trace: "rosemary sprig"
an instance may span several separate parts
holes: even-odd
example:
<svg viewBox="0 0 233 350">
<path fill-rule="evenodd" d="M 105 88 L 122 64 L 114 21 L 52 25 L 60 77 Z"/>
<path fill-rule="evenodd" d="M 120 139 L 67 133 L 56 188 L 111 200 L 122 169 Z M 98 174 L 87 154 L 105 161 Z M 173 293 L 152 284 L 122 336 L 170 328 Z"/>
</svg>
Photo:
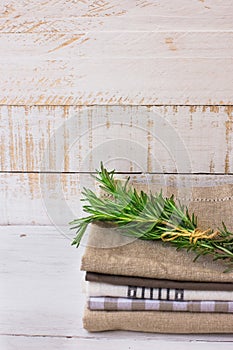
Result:
<svg viewBox="0 0 233 350">
<path fill-rule="evenodd" d="M 155 194 L 150 193 L 148 194 L 142 191 L 139 193 L 129 185 L 130 177 L 123 183 L 114 179 L 115 171 L 107 171 L 101 162 L 101 168 L 94 177 L 100 184 L 100 188 L 111 196 L 106 198 L 99 198 L 91 189 L 84 188 L 82 192 L 84 198 L 80 200 L 87 202 L 83 207 L 84 211 L 90 215 L 71 221 L 72 229 L 76 229 L 76 236 L 71 244 L 78 247 L 88 225 L 99 221 L 111 223 L 119 228 L 121 234 L 145 240 L 161 240 L 165 242 L 169 242 L 178 249 L 185 249 L 188 251 L 193 251 L 197 254 L 195 260 L 200 256 L 211 254 L 214 260 L 222 260 L 226 261 L 228 268 L 223 272 L 227 272 L 233 269 L 233 233 L 229 232 L 223 222 L 223 228 L 216 231 L 209 229 L 204 231 L 199 229 L 197 223 L 197 218 L 194 214 L 190 215 L 187 208 L 180 203 L 175 203 L 173 195 L 167 199 L 163 197 L 162 192 Z"/>
</svg>

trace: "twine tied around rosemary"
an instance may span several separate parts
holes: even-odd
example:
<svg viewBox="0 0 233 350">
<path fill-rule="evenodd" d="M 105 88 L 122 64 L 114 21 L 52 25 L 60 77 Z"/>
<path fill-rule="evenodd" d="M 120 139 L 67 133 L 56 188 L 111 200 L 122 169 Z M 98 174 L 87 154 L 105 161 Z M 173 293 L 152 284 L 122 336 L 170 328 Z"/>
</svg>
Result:
<svg viewBox="0 0 233 350">
<path fill-rule="evenodd" d="M 179 237 L 189 237 L 189 240 L 191 244 L 196 244 L 196 242 L 200 239 L 212 239 L 216 238 L 219 234 L 220 233 L 218 230 L 212 231 L 210 228 L 206 230 L 202 230 L 198 228 L 196 228 L 192 231 L 191 232 L 187 230 L 176 227 L 168 223 L 167 222 L 168 226 L 173 226 L 173 228 L 177 231 L 168 231 L 162 234 L 161 236 L 161 240 L 165 242 L 172 241 Z"/>
</svg>

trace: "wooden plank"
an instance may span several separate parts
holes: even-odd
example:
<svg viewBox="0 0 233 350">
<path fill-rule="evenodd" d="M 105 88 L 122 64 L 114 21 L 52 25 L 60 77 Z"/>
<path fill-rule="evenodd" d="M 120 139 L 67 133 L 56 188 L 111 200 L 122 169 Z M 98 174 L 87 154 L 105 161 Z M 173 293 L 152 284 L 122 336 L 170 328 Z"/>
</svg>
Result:
<svg viewBox="0 0 233 350">
<path fill-rule="evenodd" d="M 1 281 L 0 298 L 1 315 L 0 320 L 0 339 L 1 349 L 13 349 L 17 348 L 28 349 L 74 349 L 74 345 L 80 349 L 106 349 L 110 347 L 114 349 L 148 349 L 152 346 L 161 345 L 165 349 L 185 349 L 189 346 L 193 350 L 199 349 L 200 345 L 205 349 L 231 349 L 233 340 L 232 335 L 165 335 L 128 332 L 111 332 L 87 333 L 82 327 L 82 315 L 85 302 L 85 295 L 81 293 L 81 287 L 83 275 L 79 270 L 81 257 L 83 253 L 83 247 L 76 249 L 70 246 L 69 241 L 53 227 L 38 227 L 12 226 L 10 227 L 0 227 L 1 244 L 0 251 L 0 277 Z"/>
<path fill-rule="evenodd" d="M 0 213 L 0 224 L 5 225 L 13 224 L 18 225 L 53 225 L 57 227 L 63 235 L 71 239 L 74 237 L 74 232 L 69 230 L 68 222 L 82 215 L 82 205 L 80 192 L 84 186 L 95 190 L 97 189 L 96 184 L 90 174 L 40 174 L 8 173 L 6 174 L 0 173 L 0 202 L 3 203 Z M 148 189 L 150 189 L 150 184 L 157 184 L 159 189 L 163 186 L 169 186 L 169 184 L 179 188 L 178 193 L 178 198 L 187 204 L 192 186 L 212 186 L 213 190 L 215 186 L 225 184 L 233 184 L 233 175 L 150 175 L 146 175 L 131 175 L 132 180 L 136 183 L 143 181 L 148 184 Z M 222 204 L 221 199 L 216 198 L 216 210 L 220 210 Z M 232 223 L 231 217 L 227 217 L 224 222 L 230 227 Z M 126 178 L 129 174 L 121 175 Z M 229 197 L 230 202 L 233 199 Z"/>
<path fill-rule="evenodd" d="M 233 173 L 232 137 L 233 133 L 233 107 L 217 106 L 203 107 L 161 106 L 155 107 L 143 106 L 133 107 L 111 106 L 89 107 L 63 107 L 59 106 L 49 107 L 11 107 L 1 106 L 0 111 L 0 134 L 1 144 L 0 161 L 1 171 L 63 171 L 67 172 L 74 171 L 82 172 L 95 171 L 99 166 L 101 160 L 121 171 L 188 173 Z"/>
<path fill-rule="evenodd" d="M 82 181 L 78 175 L 58 174 L 47 174 L 43 175 L 35 174 L 22 174 L 0 174 L 1 202 L 3 204 L 0 216 L 0 224 L 7 225 L 14 223 L 18 225 L 24 224 L 55 225 L 59 226 L 66 225 L 64 229 L 61 227 L 63 233 L 69 235 L 70 233 L 67 223 L 81 211 L 80 196 L 80 184 Z"/>
<path fill-rule="evenodd" d="M 80 334 L 82 330 L 82 324 L 81 317 L 85 301 L 84 296 L 81 292 L 81 279 L 82 275 L 79 271 L 80 261 L 82 250 L 72 249 L 70 242 L 55 229 L 47 227 L 41 230 L 36 228 L 31 230 L 24 227 L 18 227 L 12 228 L 0 227 L 1 237 L 4 242 L 1 246 L 1 274 L 2 280 L 0 293 L 1 297 L 0 304 L 1 313 L 0 324 L 1 333 L 15 334 L 19 333 L 33 335 L 33 334 L 46 335 L 67 335 L 67 336 Z"/>
<path fill-rule="evenodd" d="M 42 348 L 52 350 L 78 350 L 76 349 L 85 350 L 107 350 L 110 346 L 112 350 L 117 350 L 120 348 L 123 350 L 128 350 L 129 348 L 133 350 L 139 350 L 143 349 L 148 350 L 152 347 L 161 347 L 165 350 L 173 349 L 176 350 L 186 350 L 187 346 L 191 350 L 200 350 L 200 345 L 203 350 L 232 350 L 232 342 L 224 340 L 224 337 L 220 335 L 217 341 L 208 340 L 208 342 L 204 341 L 200 341 L 195 339 L 191 342 L 185 339 L 181 339 L 177 341 L 170 340 L 171 335 L 166 335 L 163 340 L 157 339 L 145 339 L 141 340 L 135 339 L 138 335 L 138 333 L 128 334 L 128 338 L 118 340 L 113 338 L 112 334 L 107 333 L 102 336 L 102 338 L 97 338 L 94 336 L 90 336 L 89 339 L 81 339 L 73 337 L 55 337 L 47 336 L 49 337 L 31 336 L 0 336 L 0 344 L 3 350 L 11 350 L 18 348 L 26 350 L 39 350 Z"/>
<path fill-rule="evenodd" d="M 126 105 L 221 105 L 232 105 L 232 80 L 231 69 L 233 62 L 232 58 L 221 59 L 189 58 L 185 59 L 177 58 L 173 60 L 160 58 L 156 59 L 150 58 L 141 60 L 122 58 L 117 60 L 107 59 L 91 59 L 70 61 L 68 58 L 64 60 L 40 60 L 27 59 L 20 62 L 13 58 L 7 61 L 2 59 L 0 61 L 1 66 L 0 73 L 2 77 L 0 105 Z"/>
<path fill-rule="evenodd" d="M 53 0 L 42 2 L 30 1 L 19 2 L 12 0 L 2 3 L 2 14 L 0 18 L 0 49 L 2 53 L 0 60 L 1 87 L 0 104 L 15 105 L 74 105 L 107 104 L 111 105 L 172 104 L 210 104 L 221 105 L 232 104 L 232 88 L 233 78 L 231 73 L 232 59 L 232 24 L 231 20 L 233 12 L 230 0 L 218 5 L 214 0 L 189 2 L 175 0 L 171 5 L 169 1 L 152 2 L 147 0 L 131 1 L 81 1 Z"/>
<path fill-rule="evenodd" d="M 0 34 L 0 50 L 3 54 L 1 58 L 3 63 L 7 60 L 14 61 L 15 57 L 20 67 L 30 56 L 30 61 L 37 63 L 39 57 L 45 60 L 68 61 L 75 60 L 76 64 L 80 60 L 97 58 L 114 60 L 121 59 L 145 59 L 168 58 L 172 59 L 179 58 L 188 59 L 193 58 L 204 59 L 225 59 L 233 57 L 233 31 L 227 31 L 201 32 L 197 31 L 193 32 L 185 31 L 159 31 L 123 32 L 82 32 L 77 34 L 67 33 L 68 34 L 60 33 L 8 34 Z"/>
<path fill-rule="evenodd" d="M 171 2 L 168 0 L 153 1 L 143 0 L 133 1 L 129 0 L 91 1 L 78 1 L 60 0 L 40 1 L 34 0 L 21 2 L 14 0 L 1 2 L 0 30 L 3 32 L 44 32 L 48 31 L 57 32 L 73 32 L 97 30 L 108 30 L 132 31 L 147 30 L 151 31 L 158 30 L 224 30 L 232 29 L 232 4 L 230 0 L 219 2 L 212 0 L 188 2 L 184 0 L 175 0 Z"/>
<path fill-rule="evenodd" d="M 167 32 L 165 33 L 132 33 L 82 34 L 32 34 L 1 34 L 0 39 L 0 48 L 3 53 L 0 57 L 1 90 L 0 99 L 0 105 L 91 105 L 95 104 L 122 105 L 158 105 L 162 104 L 173 105 L 232 105 L 232 88 L 233 84 L 232 65 L 233 59 L 232 50 L 232 32 L 216 33 L 189 33 Z"/>
</svg>

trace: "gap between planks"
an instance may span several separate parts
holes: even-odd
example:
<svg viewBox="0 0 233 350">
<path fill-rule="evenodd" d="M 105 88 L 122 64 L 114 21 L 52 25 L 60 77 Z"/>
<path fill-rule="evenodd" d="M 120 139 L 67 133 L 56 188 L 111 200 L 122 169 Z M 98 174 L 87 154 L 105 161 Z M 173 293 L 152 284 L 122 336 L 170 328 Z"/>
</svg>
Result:
<svg viewBox="0 0 233 350">
<path fill-rule="evenodd" d="M 43 108 L 42 107 L 46 108 L 49 107 L 53 108 L 58 107 L 64 108 L 65 107 L 69 108 L 74 107 L 99 107 L 97 106 L 106 107 L 125 107 L 123 108 L 132 107 L 146 107 L 150 108 L 155 107 L 231 107 L 233 104 L 213 104 L 215 103 L 209 104 L 158 104 L 136 104 L 138 103 L 132 104 L 105 104 L 99 104 L 101 103 L 93 104 L 87 104 L 83 105 L 71 104 L 66 105 L 62 104 L 12 104 L 8 104 L 0 103 L 0 106 L 4 107 L 39 107 Z"/>
<path fill-rule="evenodd" d="M 100 340 L 98 334 L 104 335 L 106 336 L 101 336 L 101 340 L 108 341 L 112 341 L 114 333 L 116 334 L 116 340 L 120 333 L 119 339 L 124 339 L 124 333 L 128 334 L 128 331 L 124 332 L 120 331 L 107 331 L 100 333 L 93 333 L 89 336 L 64 335 L 55 335 L 49 334 L 45 335 L 35 334 L 26 334 L 22 333 L 20 334 L 0 333 L 0 336 L 13 337 L 37 338 L 44 338 L 67 339 L 71 339 L 94 340 Z M 209 335 L 203 335 L 203 339 L 189 339 L 189 335 L 184 335 L 176 334 L 178 335 L 164 334 L 156 334 L 158 341 L 165 340 L 164 338 L 167 337 L 167 343 L 171 342 L 175 340 L 178 341 L 193 343 L 200 343 L 204 342 L 209 343 L 229 343 L 229 344 L 233 343 L 232 335 L 229 335 L 229 340 L 227 335 L 219 335 L 224 339 L 219 338 L 218 340 L 216 335 L 214 336 L 214 340 L 209 337 Z M 137 340 L 146 341 L 155 340 L 154 334 L 150 336 L 151 335 L 144 333 L 139 334 L 141 335 L 145 335 L 145 339 L 137 339 Z M 136 339 L 137 335 L 138 337 L 139 332 L 133 332 L 133 331 L 129 333 L 132 334 L 132 341 L 133 339 L 134 334 Z M 108 334 L 111 335 L 112 336 L 108 336 Z"/>
<path fill-rule="evenodd" d="M 115 171 L 115 174 L 122 175 L 186 175 L 184 176 L 200 175 L 207 176 L 205 175 L 216 176 L 214 175 L 224 176 L 233 175 L 232 171 L 227 173 L 223 172 L 217 172 L 213 173 L 207 172 L 159 172 L 141 172 L 119 171 Z M 67 175 L 71 174 L 84 175 L 91 175 L 98 174 L 94 171 L 89 171 L 91 172 L 85 171 L 22 171 L 24 170 L 20 171 L 16 170 L 14 171 L 8 170 L 10 171 L 0 171 L 0 174 L 41 174 L 41 175 L 45 174 L 49 174 L 62 175 L 62 174 Z"/>
</svg>

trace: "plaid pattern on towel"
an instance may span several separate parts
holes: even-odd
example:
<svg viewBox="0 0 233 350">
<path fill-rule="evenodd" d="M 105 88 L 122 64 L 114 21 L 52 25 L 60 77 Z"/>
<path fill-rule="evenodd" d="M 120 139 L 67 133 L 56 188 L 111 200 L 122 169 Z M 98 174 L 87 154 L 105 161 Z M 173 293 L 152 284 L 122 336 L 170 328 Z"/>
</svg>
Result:
<svg viewBox="0 0 233 350">
<path fill-rule="evenodd" d="M 145 300 L 139 299 L 118 298 L 102 297 L 90 297 L 88 300 L 88 308 L 91 310 L 95 310 L 130 311 L 141 311 L 139 310 L 148 311 L 171 311 L 198 312 L 229 313 L 233 313 L 233 301 L 168 301 L 157 300 L 143 299 Z"/>
</svg>

